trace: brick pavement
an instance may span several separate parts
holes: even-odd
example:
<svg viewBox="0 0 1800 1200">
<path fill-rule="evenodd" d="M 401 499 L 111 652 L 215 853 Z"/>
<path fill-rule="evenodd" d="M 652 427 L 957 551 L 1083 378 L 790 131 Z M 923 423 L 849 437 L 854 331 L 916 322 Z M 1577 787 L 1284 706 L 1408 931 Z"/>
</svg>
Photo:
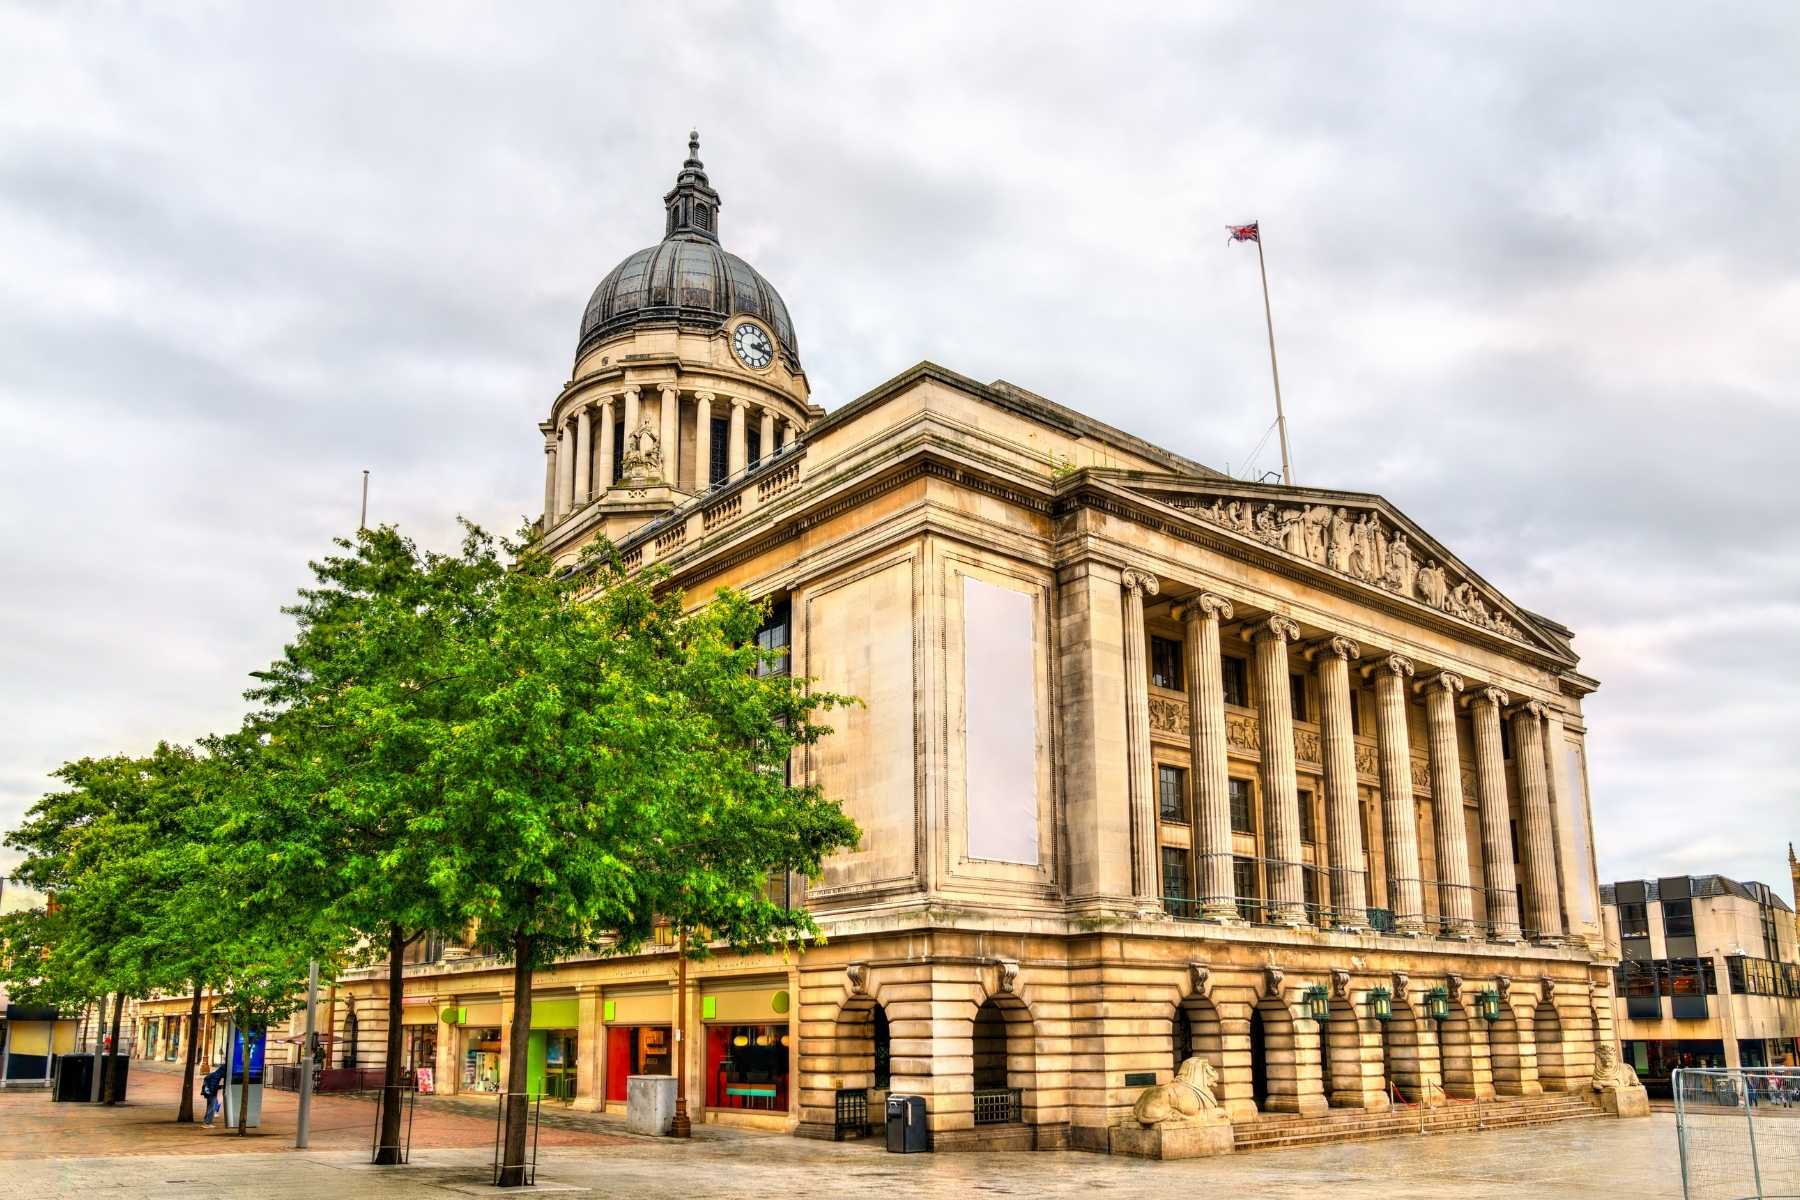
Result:
<svg viewBox="0 0 1800 1200">
<path fill-rule="evenodd" d="M 664 1139 L 614 1138 L 607 1144 L 545 1147 L 536 1195 L 604 1195 L 646 1200 L 728 1196 L 735 1200 L 967 1200 L 1008 1197 L 1152 1200 L 1210 1195 L 1254 1195 L 1260 1200 L 1491 1200 L 1547 1197 L 1553 1200 L 1672 1200 L 1681 1194 L 1672 1118 L 1660 1115 L 1644 1120 L 1574 1122 L 1559 1126 L 1249 1153 L 1187 1163 L 1155 1163 L 1076 1153 L 889 1155 L 875 1142 L 834 1144 L 765 1136 L 678 1143 Z M 409 1168 L 371 1168 L 363 1155 L 346 1151 L 15 1159 L 0 1171 L 0 1200 L 50 1200 L 126 1196 L 157 1200 L 287 1200 L 291 1198 L 455 1200 L 456 1196 L 490 1196 L 485 1141 L 479 1147 L 420 1149 Z"/>
<path fill-rule="evenodd" d="M 117 1106 L 52 1102 L 47 1091 L 0 1090 L 0 1159 L 81 1158 L 121 1155 L 174 1155 L 264 1153 L 292 1147 L 296 1128 L 297 1095 L 273 1090 L 264 1091 L 261 1127 L 240 1137 L 235 1129 L 175 1123 L 182 1074 L 163 1065 L 132 1062 L 127 1103 Z M 491 1147 L 495 1131 L 494 1108 L 471 1105 L 439 1108 L 422 1102 L 412 1116 L 412 1149 Z M 368 1151 L 372 1145 L 376 1107 L 371 1099 L 339 1095 L 315 1096 L 311 1129 L 311 1148 L 324 1151 Z M 540 1132 L 539 1147 L 603 1147 L 629 1140 L 626 1136 L 605 1130 L 601 1124 L 546 1119 Z M 205 1111 L 196 1086 L 195 1116 Z"/>
</svg>

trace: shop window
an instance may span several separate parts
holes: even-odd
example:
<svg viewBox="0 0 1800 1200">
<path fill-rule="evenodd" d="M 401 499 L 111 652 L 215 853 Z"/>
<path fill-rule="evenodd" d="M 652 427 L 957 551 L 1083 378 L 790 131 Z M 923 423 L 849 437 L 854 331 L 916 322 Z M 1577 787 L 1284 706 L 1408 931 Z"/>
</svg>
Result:
<svg viewBox="0 0 1800 1200">
<path fill-rule="evenodd" d="M 578 1031 L 574 1029 L 543 1030 L 544 1048 L 544 1094 L 546 1098 L 568 1103 L 576 1098 L 578 1058 Z"/>
<path fill-rule="evenodd" d="M 789 1060 L 789 1028 L 788 1024 L 744 1025 L 720 1023 L 706 1026 L 707 1104 L 714 1108 L 784 1112 L 788 1105 Z"/>
<path fill-rule="evenodd" d="M 1150 643 L 1151 655 L 1152 680 L 1155 685 L 1166 689 L 1179 690 L 1183 689 L 1183 665 L 1182 656 L 1183 648 L 1180 642 L 1167 638 L 1152 636 Z"/>
<path fill-rule="evenodd" d="M 672 1072 L 672 1042 L 671 1027 L 667 1025 L 623 1026 L 607 1026 L 606 1100 L 622 1102 L 627 1099 L 627 1078 L 632 1075 L 666 1075 Z"/>
<path fill-rule="evenodd" d="M 1188 820 L 1186 796 L 1186 772 L 1183 768 L 1159 764 L 1157 768 L 1161 818 L 1165 821 L 1186 824 Z"/>
<path fill-rule="evenodd" d="M 470 1027 L 463 1030 L 464 1048 L 461 1090 L 469 1092 L 498 1093 L 500 1089 L 502 1039 L 499 1027 Z"/>
<path fill-rule="evenodd" d="M 1227 656 L 1222 659 L 1222 674 L 1224 701 L 1227 705 L 1246 707 L 1249 702 L 1248 674 L 1246 660 L 1240 657 Z"/>
<path fill-rule="evenodd" d="M 1229 781 L 1229 792 L 1231 827 L 1233 832 L 1249 834 L 1254 832 L 1251 784 L 1249 780 L 1232 777 Z"/>
</svg>

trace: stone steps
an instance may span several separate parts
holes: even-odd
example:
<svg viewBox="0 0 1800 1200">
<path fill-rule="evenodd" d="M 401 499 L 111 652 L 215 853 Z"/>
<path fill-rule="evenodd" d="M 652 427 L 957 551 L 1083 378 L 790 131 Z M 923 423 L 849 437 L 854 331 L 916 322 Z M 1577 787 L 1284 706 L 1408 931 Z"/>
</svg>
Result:
<svg viewBox="0 0 1800 1200">
<path fill-rule="evenodd" d="M 1314 1117 L 1266 1116 L 1234 1125 L 1234 1148 L 1238 1150 L 1293 1147 L 1406 1136 L 1427 1133 L 1464 1132 L 1535 1125 L 1600 1117 L 1602 1112 L 1580 1095 L 1562 1094 L 1528 1098 L 1510 1098 L 1479 1103 L 1452 1101 L 1424 1112 L 1422 1127 L 1420 1109 L 1408 1105 L 1385 1113 L 1341 1111 Z"/>
</svg>

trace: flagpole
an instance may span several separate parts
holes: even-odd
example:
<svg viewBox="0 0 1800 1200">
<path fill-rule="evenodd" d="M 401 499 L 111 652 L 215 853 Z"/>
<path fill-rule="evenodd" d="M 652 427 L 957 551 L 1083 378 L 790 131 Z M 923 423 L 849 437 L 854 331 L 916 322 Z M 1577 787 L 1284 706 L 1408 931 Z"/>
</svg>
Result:
<svg viewBox="0 0 1800 1200">
<path fill-rule="evenodd" d="M 1288 436 L 1280 389 L 1278 369 L 1261 232 L 1258 221 L 1255 239 L 1258 249 L 1259 273 L 1262 285 L 1267 329 L 1282 462 L 1282 475 L 1284 486 L 1293 484 L 1290 459 Z"/>
</svg>

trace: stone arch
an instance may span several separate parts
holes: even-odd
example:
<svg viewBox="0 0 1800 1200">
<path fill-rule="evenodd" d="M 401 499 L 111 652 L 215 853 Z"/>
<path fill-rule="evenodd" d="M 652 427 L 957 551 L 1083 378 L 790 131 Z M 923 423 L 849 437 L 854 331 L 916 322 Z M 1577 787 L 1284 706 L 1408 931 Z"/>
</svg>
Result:
<svg viewBox="0 0 1800 1200">
<path fill-rule="evenodd" d="M 835 1024 L 832 1052 L 834 1079 L 841 1080 L 840 1087 L 885 1090 L 891 1078 L 891 1027 L 885 1008 L 872 995 L 864 994 L 847 999 L 840 1009 Z"/>
<path fill-rule="evenodd" d="M 1518 1011 L 1508 1002 L 1503 1002 L 1500 1019 L 1490 1024 L 1489 1032 L 1490 1051 L 1494 1088 L 1499 1095 L 1522 1096 L 1539 1095 L 1542 1090 L 1537 1073 L 1535 1035 L 1531 1016 L 1521 1020 Z"/>
<path fill-rule="evenodd" d="M 1388 1091 L 1402 1103 L 1413 1104 L 1432 1101 L 1434 1089 L 1442 1087 L 1441 1067 L 1435 1035 L 1429 1019 L 1413 1002 L 1406 990 L 1396 988 L 1391 998 L 1391 1015 L 1384 1031 L 1384 1055 Z"/>
<path fill-rule="evenodd" d="M 1333 995 L 1330 1007 L 1330 1017 L 1323 1032 L 1321 1051 L 1324 1089 L 1329 1107 L 1385 1111 L 1389 1106 L 1382 1075 L 1381 1034 L 1377 1022 L 1365 1015 L 1366 1006 L 1345 995 Z"/>
<path fill-rule="evenodd" d="M 1485 1052 L 1485 1046 L 1480 1045 L 1479 1019 L 1472 1015 L 1463 996 L 1453 995 L 1450 1004 L 1450 1016 L 1438 1024 L 1440 1063 L 1444 1091 L 1447 1096 L 1462 1099 L 1492 1099 L 1493 1090 Z"/>
<path fill-rule="evenodd" d="M 1250 1010 L 1249 1033 L 1252 1098 L 1259 1113 L 1317 1113 L 1325 1108 L 1318 1070 L 1318 1033 L 1312 1021 L 1301 1022 L 1279 994 L 1264 994 Z"/>
<path fill-rule="evenodd" d="M 1552 998 L 1546 998 L 1538 1003 L 1533 1010 L 1530 1034 L 1534 1046 L 1538 1081 L 1544 1092 L 1564 1092 L 1573 1090 L 1569 1067 L 1569 1057 L 1565 1048 L 1565 1036 L 1563 1022 Z"/>
<path fill-rule="evenodd" d="M 1191 1055 L 1207 1059 L 1222 1076 L 1224 1068 L 1223 1027 L 1218 1009 L 1207 996 L 1191 994 L 1176 1005 L 1171 1018 L 1171 1067 L 1176 1068 Z"/>
<path fill-rule="evenodd" d="M 1036 1124 L 1038 1103 L 1035 1023 L 1024 1000 L 1014 992 L 999 992 L 988 995 L 977 1007 L 974 1014 L 972 1040 L 972 1075 L 979 1123 L 982 1106 L 981 1093 L 1016 1088 L 1021 1094 L 1021 1120 L 1026 1125 Z"/>
</svg>

